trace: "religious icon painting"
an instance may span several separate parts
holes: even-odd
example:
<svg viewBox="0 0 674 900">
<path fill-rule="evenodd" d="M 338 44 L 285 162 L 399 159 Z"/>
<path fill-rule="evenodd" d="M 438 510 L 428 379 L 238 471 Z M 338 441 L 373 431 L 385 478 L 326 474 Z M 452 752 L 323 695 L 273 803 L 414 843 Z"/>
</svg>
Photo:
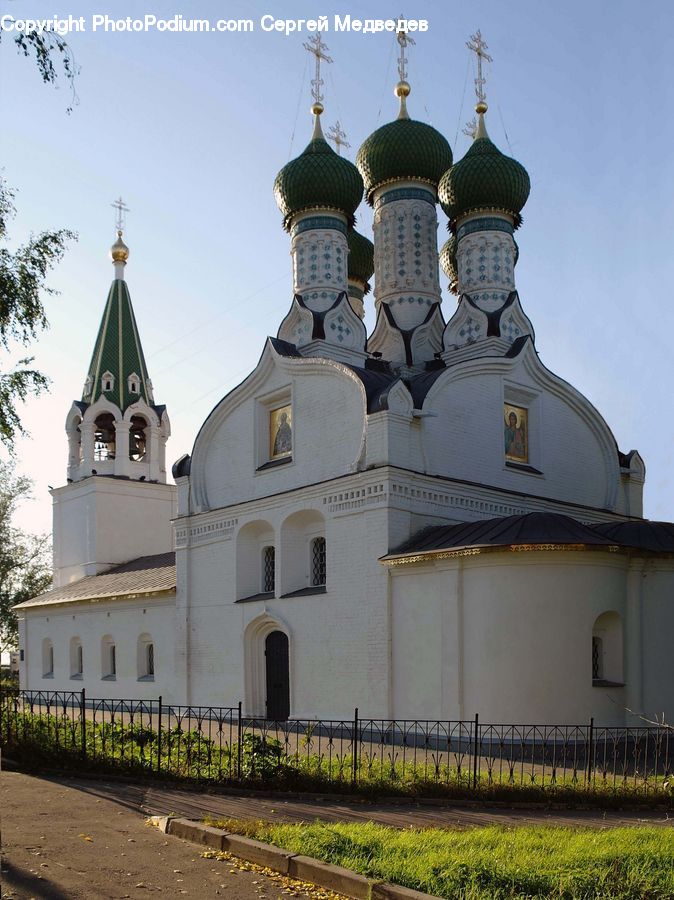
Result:
<svg viewBox="0 0 674 900">
<path fill-rule="evenodd" d="M 291 405 L 289 404 L 270 411 L 270 426 L 269 430 L 270 438 L 270 459 L 274 460 L 292 455 L 292 416 Z"/>
<path fill-rule="evenodd" d="M 528 409 L 504 403 L 504 432 L 505 454 L 506 460 L 523 463 L 529 463 L 528 442 Z"/>
</svg>

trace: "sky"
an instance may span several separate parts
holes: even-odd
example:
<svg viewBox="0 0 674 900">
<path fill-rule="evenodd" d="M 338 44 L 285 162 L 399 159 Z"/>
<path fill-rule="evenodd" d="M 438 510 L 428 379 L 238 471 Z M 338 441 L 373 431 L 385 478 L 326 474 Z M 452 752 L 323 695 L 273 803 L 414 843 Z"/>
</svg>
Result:
<svg viewBox="0 0 674 900">
<path fill-rule="evenodd" d="M 131 1 L 112 5 L 54 0 L 3 0 L 0 12 L 17 18 L 85 15 L 88 31 L 66 36 L 80 70 L 76 80 L 77 103 L 69 115 L 70 91 L 64 81 L 58 90 L 42 84 L 34 64 L 18 55 L 8 33 L 0 41 L 0 169 L 17 194 L 10 246 L 16 247 L 30 232 L 65 227 L 80 235 L 48 281 L 60 294 L 45 299 L 50 327 L 31 348 L 38 366 L 51 377 L 51 391 L 21 408 L 30 436 L 17 444 L 17 467 L 35 481 L 35 499 L 20 511 L 17 523 L 34 532 L 51 528 L 49 487 L 65 483 L 67 454 L 64 420 L 73 400 L 79 399 L 112 275 L 108 249 L 115 238 L 113 200 L 121 195 L 130 209 L 124 234 L 131 253 L 126 273 L 157 403 L 166 403 L 173 428 L 167 451 L 170 462 L 191 450 L 198 429 L 214 405 L 255 367 L 267 334 L 275 334 L 293 299 L 289 243 L 271 192 L 276 172 L 305 146 L 311 135 L 311 63 L 302 43 L 309 35 L 261 31 L 260 18 L 266 14 L 291 19 L 328 15 L 331 29 L 322 35 L 334 62 L 324 71 L 324 126 L 340 121 L 351 146 L 344 152 L 353 160 L 360 144 L 374 129 L 397 116 L 395 35 L 333 31 L 334 14 L 387 19 L 395 12 L 386 4 L 186 2 L 182 6 Z M 470 145 L 461 128 L 472 116 L 474 71 L 465 42 L 480 27 L 494 61 L 487 66 L 488 129 L 495 143 L 526 166 L 533 184 L 517 239 L 521 252 L 515 276 L 521 301 L 536 330 L 536 347 L 546 366 L 581 390 L 604 415 L 622 450 L 638 449 L 646 461 L 645 516 L 674 520 L 671 334 L 674 330 L 672 227 L 674 216 L 674 63 L 668 49 L 674 24 L 674 7 L 666 0 L 570 0 L 563 4 L 542 0 L 447 2 L 409 2 L 404 14 L 429 22 L 409 51 L 410 115 L 432 124 L 447 137 L 458 160 Z M 252 18 L 253 33 L 91 32 L 90 17 L 113 9 L 115 17 Z M 371 212 L 364 203 L 357 212 L 359 230 L 371 237 Z M 449 320 L 456 303 L 442 274 L 444 316 Z M 446 239 L 446 216 L 439 210 L 439 244 Z M 374 323 L 372 293 L 366 299 L 368 328 Z"/>
</svg>

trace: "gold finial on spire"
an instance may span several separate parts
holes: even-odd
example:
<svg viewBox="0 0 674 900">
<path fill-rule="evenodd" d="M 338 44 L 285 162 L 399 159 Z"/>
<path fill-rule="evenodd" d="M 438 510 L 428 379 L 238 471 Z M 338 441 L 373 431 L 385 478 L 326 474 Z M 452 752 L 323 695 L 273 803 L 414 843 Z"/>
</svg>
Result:
<svg viewBox="0 0 674 900">
<path fill-rule="evenodd" d="M 347 139 L 347 135 L 341 127 L 339 120 L 337 120 L 335 124 L 331 126 L 326 137 L 335 144 L 338 155 L 341 155 L 341 147 L 348 148 L 351 146 Z"/>
<path fill-rule="evenodd" d="M 321 89 L 324 83 L 321 77 L 321 60 L 329 64 L 333 62 L 332 58 L 325 53 L 329 48 L 323 43 L 319 34 L 315 33 L 308 41 L 303 44 L 303 47 L 315 57 L 315 75 L 311 82 L 313 99 L 312 112 L 315 116 L 320 116 L 324 109 L 322 102 L 323 96 Z"/>
<path fill-rule="evenodd" d="M 482 66 L 483 60 L 487 62 L 492 62 L 492 57 L 486 53 L 488 46 L 482 37 L 480 29 L 475 33 L 466 44 L 468 49 L 476 54 L 477 64 L 477 76 L 474 82 L 477 101 L 475 109 L 478 115 L 482 116 L 487 110 L 486 97 L 484 91 L 484 86 L 487 80 L 483 77 Z M 479 122 L 477 131 L 479 131 Z"/>
<path fill-rule="evenodd" d="M 410 45 L 415 45 L 415 42 L 402 27 L 397 32 L 397 39 L 400 48 L 398 58 L 398 69 L 399 81 L 396 86 L 394 92 L 400 101 L 399 119 L 405 119 L 409 118 L 406 106 L 406 99 L 412 90 L 407 80 L 407 66 L 408 60 L 405 54 L 406 48 Z M 398 18 L 398 22 L 405 21 L 405 17 L 401 14 Z"/>
<path fill-rule="evenodd" d="M 114 264 L 120 263 L 125 264 L 128 259 L 129 253 L 129 249 L 122 239 L 125 222 L 125 214 L 130 211 L 120 196 L 111 206 L 118 211 L 117 212 L 115 223 L 117 231 L 117 239 L 111 248 L 111 256 Z"/>
</svg>

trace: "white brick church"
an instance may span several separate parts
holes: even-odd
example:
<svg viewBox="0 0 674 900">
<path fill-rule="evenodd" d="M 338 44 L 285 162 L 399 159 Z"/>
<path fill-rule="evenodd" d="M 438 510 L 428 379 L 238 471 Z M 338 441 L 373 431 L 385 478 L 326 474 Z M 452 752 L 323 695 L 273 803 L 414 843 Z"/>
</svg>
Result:
<svg viewBox="0 0 674 900">
<path fill-rule="evenodd" d="M 481 84 L 474 143 L 458 163 L 441 133 L 408 115 L 403 45 L 398 117 L 366 138 L 353 164 L 333 151 L 322 134 L 320 96 L 313 107 L 315 130 L 305 150 L 279 172 L 274 187 L 293 258 L 292 303 L 279 299 L 279 333 L 267 339 L 251 375 L 219 402 L 198 431 L 193 450 L 173 465 L 175 486 L 166 482 L 167 411 L 155 402 L 125 278 L 128 251 L 120 233 L 112 251 L 115 272 L 83 392 L 65 419 L 69 452 L 66 484 L 54 490 L 54 587 L 19 607 L 22 688 L 33 690 L 81 690 L 90 697 L 155 698 L 171 703 L 229 706 L 243 700 L 245 713 L 272 719 L 351 716 L 356 705 L 364 716 L 456 720 L 479 714 L 483 722 L 616 724 L 635 721 L 629 711 L 674 716 L 674 525 L 642 519 L 643 463 L 638 451 L 621 452 L 606 421 L 578 390 L 546 368 L 536 351 L 534 330 L 515 289 L 516 239 L 530 185 L 525 168 L 499 151 L 487 134 Z M 352 228 L 362 198 L 374 209 L 374 246 Z M 376 324 L 368 335 L 362 320 L 373 274 Z M 450 238 L 438 254 L 438 202 L 449 220 Z M 459 304 L 440 292 L 440 261 Z"/>
</svg>

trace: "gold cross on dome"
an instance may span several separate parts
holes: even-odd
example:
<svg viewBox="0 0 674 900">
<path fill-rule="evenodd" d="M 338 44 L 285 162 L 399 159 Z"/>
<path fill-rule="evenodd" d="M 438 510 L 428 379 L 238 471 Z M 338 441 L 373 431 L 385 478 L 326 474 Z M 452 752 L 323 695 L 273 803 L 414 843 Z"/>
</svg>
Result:
<svg viewBox="0 0 674 900">
<path fill-rule="evenodd" d="M 125 219 L 126 213 L 130 211 L 120 196 L 116 201 L 110 205 L 117 211 L 116 220 L 116 228 L 119 232 L 123 231 L 125 224 Z"/>
<path fill-rule="evenodd" d="M 479 28 L 466 44 L 469 50 L 476 54 L 477 64 L 477 76 L 475 79 L 475 91 L 477 99 L 479 103 L 484 103 L 485 99 L 484 86 L 486 82 L 482 72 L 482 61 L 492 62 L 492 57 L 484 51 L 488 50 L 488 46 L 482 37 Z"/>
<path fill-rule="evenodd" d="M 333 62 L 332 58 L 325 53 L 329 48 L 322 41 L 320 35 L 316 33 L 302 46 L 315 57 L 315 77 L 311 80 L 312 90 L 312 96 L 315 104 L 320 104 L 323 98 L 321 88 L 324 83 L 321 77 L 320 71 L 321 67 L 321 60 L 329 64 Z"/>
<path fill-rule="evenodd" d="M 338 155 L 341 155 L 341 147 L 348 148 L 351 146 L 347 140 L 347 134 L 342 130 L 339 120 L 330 128 L 327 135 L 328 140 L 332 141 L 335 145 Z"/>
<path fill-rule="evenodd" d="M 397 40 L 400 46 L 398 62 L 398 67 L 399 81 L 403 82 L 407 82 L 407 65 L 408 61 L 405 55 L 405 48 L 410 45 L 415 45 L 415 41 L 409 36 L 407 32 L 402 29 L 397 32 Z M 406 20 L 402 13 L 398 18 L 398 22 Z"/>
</svg>

